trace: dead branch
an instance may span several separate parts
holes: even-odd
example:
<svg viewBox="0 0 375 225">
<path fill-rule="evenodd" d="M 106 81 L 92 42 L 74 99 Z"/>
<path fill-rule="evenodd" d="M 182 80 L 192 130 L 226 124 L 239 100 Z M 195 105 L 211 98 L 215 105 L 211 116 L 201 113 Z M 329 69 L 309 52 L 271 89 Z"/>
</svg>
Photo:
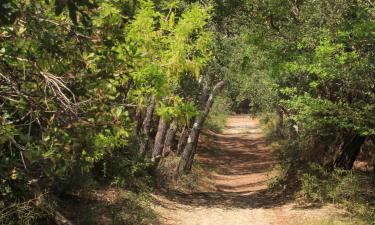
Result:
<svg viewBox="0 0 375 225">
<path fill-rule="evenodd" d="M 66 86 L 65 82 L 62 78 L 47 72 L 41 72 L 40 74 L 43 76 L 46 82 L 46 88 L 48 87 L 54 94 L 66 109 L 67 109 L 75 114 L 77 113 L 76 106 L 77 105 L 75 96 L 73 92 Z M 66 91 L 71 95 L 71 98 L 67 98 L 69 97 L 63 92 Z"/>
</svg>

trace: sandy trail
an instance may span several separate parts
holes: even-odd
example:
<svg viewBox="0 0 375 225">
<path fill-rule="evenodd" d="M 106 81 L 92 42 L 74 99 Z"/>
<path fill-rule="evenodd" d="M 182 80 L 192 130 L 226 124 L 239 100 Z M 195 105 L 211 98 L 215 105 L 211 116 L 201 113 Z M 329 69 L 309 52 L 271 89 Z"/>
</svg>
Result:
<svg viewBox="0 0 375 225">
<path fill-rule="evenodd" d="M 169 192 L 164 195 L 155 195 L 158 205 L 157 210 L 161 216 L 162 223 L 168 225 L 247 225 L 251 224 L 260 225 L 268 225 L 273 224 L 278 225 L 311 224 L 310 222 L 316 218 L 323 218 L 331 215 L 333 211 L 331 205 L 319 208 L 302 208 L 286 198 L 277 197 L 271 192 L 267 190 L 267 185 L 271 178 L 269 173 L 276 161 L 270 149 L 264 141 L 258 121 L 250 119 L 248 115 L 229 116 L 224 134 L 208 134 L 204 141 L 204 145 L 213 150 L 207 150 L 200 148 L 196 159 L 204 164 L 213 168 L 209 180 L 205 185 L 207 191 L 187 193 L 177 192 Z"/>
</svg>

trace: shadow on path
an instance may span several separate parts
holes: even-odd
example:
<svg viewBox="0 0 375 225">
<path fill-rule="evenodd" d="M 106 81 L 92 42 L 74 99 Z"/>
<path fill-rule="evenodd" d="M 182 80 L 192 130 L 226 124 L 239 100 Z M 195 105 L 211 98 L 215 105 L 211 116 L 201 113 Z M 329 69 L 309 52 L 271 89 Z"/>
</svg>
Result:
<svg viewBox="0 0 375 225">
<path fill-rule="evenodd" d="M 206 130 L 200 141 L 200 146 L 198 150 L 197 159 L 200 163 L 215 169 L 209 176 L 209 181 L 215 190 L 200 192 L 185 193 L 177 191 L 166 191 L 158 193 L 170 201 L 189 206 L 196 207 L 241 208 L 271 208 L 283 205 L 291 199 L 276 193 L 272 190 L 268 190 L 268 182 L 272 179 L 269 174 L 271 170 L 276 163 L 276 160 L 271 150 L 266 145 L 259 126 L 259 122 L 243 116 L 231 117 L 223 134 L 217 134 Z M 160 204 L 166 204 L 161 201 Z"/>
<path fill-rule="evenodd" d="M 174 202 L 185 205 L 195 207 L 212 207 L 228 209 L 240 208 L 244 209 L 263 208 L 272 208 L 284 205 L 292 199 L 285 196 L 281 197 L 271 193 L 271 191 L 265 190 L 255 192 L 251 193 L 245 192 L 246 193 L 238 192 L 203 192 L 185 193 L 177 191 L 160 192 L 159 194 L 163 196 L 167 199 Z M 165 202 L 161 202 L 154 198 L 154 202 L 164 207 L 168 208 Z"/>
</svg>

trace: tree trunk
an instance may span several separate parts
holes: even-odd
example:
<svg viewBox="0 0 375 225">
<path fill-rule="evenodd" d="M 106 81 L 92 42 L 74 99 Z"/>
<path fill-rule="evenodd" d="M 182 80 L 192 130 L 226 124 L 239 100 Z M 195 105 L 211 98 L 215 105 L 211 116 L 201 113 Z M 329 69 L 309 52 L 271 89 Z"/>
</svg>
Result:
<svg viewBox="0 0 375 225">
<path fill-rule="evenodd" d="M 178 142 L 177 150 L 177 154 L 179 157 L 182 153 L 187 143 L 187 142 L 189 135 L 188 130 L 189 130 L 187 125 L 185 125 L 181 133 L 181 135 Z"/>
<path fill-rule="evenodd" d="M 192 153 L 191 153 L 186 165 L 187 171 L 188 172 L 190 172 L 192 168 L 192 165 L 194 160 L 194 156 L 195 156 L 198 144 L 199 138 L 204 122 L 203 121 L 202 126 L 198 131 L 198 133 L 196 137 L 192 143 Z"/>
<path fill-rule="evenodd" d="M 277 119 L 276 130 L 277 134 L 281 137 L 283 137 L 283 133 L 284 121 L 284 113 L 281 107 L 279 106 L 277 109 Z"/>
<path fill-rule="evenodd" d="M 201 103 L 199 104 L 200 108 L 198 108 L 202 111 L 204 111 L 205 107 L 210 96 L 208 83 L 206 81 L 205 83 L 202 90 L 202 94 L 199 101 Z M 193 160 L 193 159 L 195 155 L 199 139 L 200 132 L 203 126 L 204 122 L 203 120 L 202 125 L 197 135 L 197 136 L 192 143 L 192 154 L 190 154 L 190 157 L 187 163 L 188 172 L 189 171 L 191 171 Z M 196 122 L 200 123 L 197 121 L 195 119 L 194 125 Z M 194 118 L 197 119 L 197 118 L 198 117 Z M 211 109 L 211 106 L 210 107 Z"/>
<path fill-rule="evenodd" d="M 141 131 L 142 125 L 142 110 L 140 109 L 138 109 L 137 108 L 135 117 L 136 121 L 136 125 L 134 129 L 135 134 L 139 135 Z"/>
<path fill-rule="evenodd" d="M 169 154 L 172 150 L 172 146 L 175 136 L 175 135 L 177 131 L 177 120 L 174 120 L 170 125 L 170 126 L 167 132 L 164 144 L 163 153 L 162 152 L 163 157 L 165 157 L 169 155 Z"/>
<path fill-rule="evenodd" d="M 222 88 L 225 83 L 223 82 L 225 81 L 221 81 L 215 85 L 205 104 L 204 108 L 196 118 L 192 129 L 189 135 L 187 143 L 181 156 L 181 157 L 178 168 L 178 174 L 187 173 L 191 171 L 191 168 L 194 158 L 199 137 L 202 128 L 206 118 L 213 104 L 214 98 L 214 96 L 217 90 Z"/>
<path fill-rule="evenodd" d="M 345 139 L 343 144 L 340 148 L 340 154 L 336 159 L 334 162 L 334 167 L 336 168 L 340 168 L 348 170 L 352 169 L 354 162 L 356 159 L 364 142 L 365 142 L 366 137 L 361 136 L 357 134 L 347 139 Z"/>
<path fill-rule="evenodd" d="M 156 162 L 156 164 L 158 164 L 162 156 L 163 148 L 167 131 L 168 127 L 168 125 L 167 121 L 163 118 L 161 117 L 159 120 L 159 122 L 156 136 L 155 138 L 155 142 L 152 154 L 152 161 Z"/>
<path fill-rule="evenodd" d="M 204 110 L 206 103 L 206 102 L 209 97 L 209 87 L 207 83 L 205 81 L 204 87 L 203 85 L 202 93 L 199 100 L 199 108 L 200 110 Z"/>
<path fill-rule="evenodd" d="M 153 113 L 154 113 L 155 105 L 155 98 L 156 97 L 152 96 L 148 107 L 147 108 L 145 118 L 142 125 L 142 138 L 139 151 L 141 155 L 144 155 L 149 146 L 150 134 L 151 125 Z"/>
</svg>

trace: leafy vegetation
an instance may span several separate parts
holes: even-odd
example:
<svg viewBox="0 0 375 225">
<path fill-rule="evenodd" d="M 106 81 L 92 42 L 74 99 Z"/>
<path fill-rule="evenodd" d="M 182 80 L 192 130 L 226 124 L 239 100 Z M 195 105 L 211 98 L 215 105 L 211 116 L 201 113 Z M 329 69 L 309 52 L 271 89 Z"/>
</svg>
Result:
<svg viewBox="0 0 375 225">
<path fill-rule="evenodd" d="M 360 154 L 373 155 L 375 135 L 375 38 L 375 19 L 374 2 L 366 0 L 328 0 L 286 1 L 268 0 L 202 1 L 168 0 L 163 1 L 141 0 L 38 0 L 34 1 L 2 0 L 0 6 L 0 220 L 10 224 L 69 224 L 69 220 L 60 213 L 58 197 L 92 185 L 110 184 L 139 192 L 150 189 L 157 173 L 168 160 L 173 160 L 172 177 L 185 176 L 191 171 L 202 127 L 219 131 L 223 129 L 226 117 L 231 111 L 249 112 L 254 115 L 272 115 L 277 135 L 285 144 L 279 154 L 286 174 L 294 173 L 303 167 L 305 173 L 298 174 L 303 192 L 313 200 L 326 200 L 343 203 L 361 201 L 353 208 L 370 207 L 365 217 L 374 218 L 373 205 L 366 205 L 358 189 L 367 181 L 351 169 Z"/>
<path fill-rule="evenodd" d="M 370 177 L 363 172 L 342 170 L 338 169 L 332 172 L 327 171 L 319 165 L 315 164 L 311 164 L 307 171 L 304 172 L 301 176 L 302 187 L 300 192 L 314 202 L 323 202 L 328 201 L 334 203 L 338 203 L 343 205 L 359 218 L 371 224 L 373 221 L 375 210 L 373 198 L 374 182 L 373 177 Z"/>
<path fill-rule="evenodd" d="M 41 197 L 45 189 L 48 194 L 57 195 L 73 191 L 88 182 L 92 177 L 100 181 L 107 180 L 121 186 L 138 186 L 150 182 L 154 165 L 148 156 L 141 155 L 152 151 L 148 146 L 140 155 L 137 148 L 150 139 L 152 123 L 160 118 L 168 122 L 178 120 L 181 126 L 190 126 L 190 118 L 198 113 L 199 80 L 208 80 L 209 76 L 201 73 L 211 56 L 209 48 L 212 34 L 207 28 L 211 7 L 208 3 L 163 2 L 157 5 L 151 1 L 141 1 L 135 5 L 130 1 L 63 1 L 57 0 L 53 3 L 48 1 L 7 1 L 0 4 L 7 13 L 1 18 L 0 71 L 1 86 L 0 145 L 2 207 L 6 210 L 12 202 L 27 201 L 33 196 Z M 196 83 L 198 89 L 185 92 L 182 85 L 183 78 L 189 78 L 191 83 Z M 15 214 L 14 223 L 22 223 L 23 219 Z M 147 109 L 151 106 L 153 111 L 146 115 Z M 157 151 L 153 158 L 161 157 Z"/>
<path fill-rule="evenodd" d="M 311 197 L 315 197 L 324 201 L 335 201 L 329 195 L 337 195 L 337 202 L 374 202 L 368 195 L 363 201 L 360 189 L 355 189 L 355 185 L 363 186 L 367 180 L 371 180 L 371 172 L 367 172 L 362 175 L 368 179 L 358 177 L 354 163 L 362 154 L 368 156 L 365 160 L 368 165 L 373 166 L 374 137 L 372 133 L 374 110 L 374 26 L 375 22 L 374 5 L 372 1 L 268 1 L 241 1 L 225 6 L 229 9 L 236 9 L 237 14 L 231 15 L 219 25 L 223 32 L 218 35 L 223 61 L 220 68 L 228 74 L 227 78 L 231 86 L 229 93 L 233 103 L 239 105 L 242 100 L 249 99 L 250 113 L 265 117 L 265 121 L 273 127 L 272 137 L 279 139 L 279 152 L 283 179 L 291 179 L 289 189 L 295 188 L 296 180 L 300 180 L 300 188 Z M 307 165 L 314 163 L 325 171 L 323 176 L 313 173 Z M 374 215 L 366 214 L 369 222 L 373 221 Z M 373 211 L 373 206 L 364 204 L 368 211 Z M 366 189 L 373 190 L 374 185 L 366 185 Z M 341 171 L 354 170 L 353 174 Z"/>
</svg>

